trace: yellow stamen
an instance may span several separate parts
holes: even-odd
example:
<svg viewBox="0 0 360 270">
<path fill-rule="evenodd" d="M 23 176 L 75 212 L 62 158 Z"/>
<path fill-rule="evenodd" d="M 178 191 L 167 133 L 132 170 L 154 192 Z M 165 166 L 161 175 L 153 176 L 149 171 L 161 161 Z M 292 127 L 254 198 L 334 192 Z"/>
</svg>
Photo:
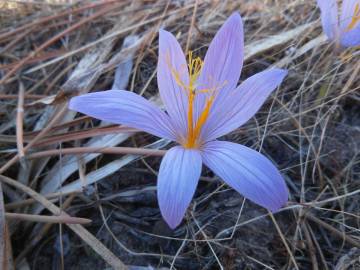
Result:
<svg viewBox="0 0 360 270">
<path fill-rule="evenodd" d="M 205 123 L 209 115 L 210 109 L 214 99 L 214 96 L 211 96 L 211 97 L 207 99 L 204 109 L 199 117 L 194 129 L 193 128 L 192 136 L 188 137 L 188 140 L 186 144 L 185 145 L 186 148 L 192 148 L 197 146 L 198 142 L 199 141 L 197 141 L 200 135 L 201 129 Z"/>
<path fill-rule="evenodd" d="M 203 62 L 200 57 L 193 59 L 193 55 L 192 51 L 189 51 L 188 60 L 189 79 L 189 83 L 188 90 L 190 91 L 194 91 L 196 86 L 195 85 L 196 82 L 201 72 L 203 66 Z"/>
<path fill-rule="evenodd" d="M 201 73 L 204 64 L 200 57 L 193 58 L 193 54 L 191 50 L 188 55 L 188 62 L 187 66 L 189 74 L 189 81 L 187 85 L 182 81 L 179 74 L 180 73 L 173 69 L 170 69 L 172 73 L 176 82 L 182 89 L 186 90 L 188 99 L 187 125 L 188 125 L 186 138 L 182 145 L 186 148 L 194 148 L 199 147 L 200 142 L 199 141 L 201 130 L 205 123 L 209 115 L 211 107 L 213 103 L 215 96 L 215 90 L 214 88 L 210 96 L 206 100 L 205 106 L 198 119 L 193 120 L 195 96 L 198 94 L 210 93 L 210 89 L 197 89 L 196 83 Z"/>
<path fill-rule="evenodd" d="M 355 6 L 354 13 L 353 13 L 351 21 L 346 30 L 347 31 L 349 31 L 355 28 L 356 26 L 360 21 L 360 3 L 357 3 Z"/>
<path fill-rule="evenodd" d="M 195 140 L 194 137 L 193 120 L 193 108 L 195 95 L 195 91 L 191 91 L 189 94 L 188 99 L 188 134 L 187 138 L 188 142 L 191 141 Z"/>
</svg>

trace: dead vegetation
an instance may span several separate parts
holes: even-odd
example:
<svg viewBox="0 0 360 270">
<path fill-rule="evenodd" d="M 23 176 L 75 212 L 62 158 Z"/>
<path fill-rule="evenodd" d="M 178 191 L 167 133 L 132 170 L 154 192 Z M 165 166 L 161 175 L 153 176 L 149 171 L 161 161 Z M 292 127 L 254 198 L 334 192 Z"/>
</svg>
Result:
<svg viewBox="0 0 360 270">
<path fill-rule="evenodd" d="M 0 1 L 0 135 L 0 259 L 1 269 L 117 269 L 360 269 L 360 207 L 359 150 L 360 144 L 359 75 L 360 66 L 358 50 L 335 51 L 322 34 L 315 2 L 295 0 L 190 1 L 143 0 L 103 1 L 22 1 Z M 244 126 L 227 136 L 228 140 L 244 144 L 264 153 L 281 169 L 290 191 L 289 205 L 273 215 L 245 200 L 204 168 L 196 195 L 184 221 L 175 231 L 171 231 L 161 219 L 156 198 L 156 176 L 161 156 L 168 147 L 169 142 L 129 128 L 110 125 L 67 110 L 67 102 L 71 96 L 112 87 L 133 91 L 159 103 L 156 81 L 157 33 L 162 26 L 176 35 L 184 48 L 190 48 L 201 56 L 220 25 L 234 11 L 240 12 L 245 22 L 246 59 L 241 79 L 272 66 L 289 69 L 289 76 L 258 114 Z"/>
</svg>

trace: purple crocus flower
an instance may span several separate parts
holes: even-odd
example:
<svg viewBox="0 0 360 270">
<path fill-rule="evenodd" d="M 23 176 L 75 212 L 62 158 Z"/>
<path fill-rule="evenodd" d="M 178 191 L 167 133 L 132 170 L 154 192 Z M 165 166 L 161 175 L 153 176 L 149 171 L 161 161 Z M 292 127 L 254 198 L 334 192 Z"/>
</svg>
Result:
<svg viewBox="0 0 360 270">
<path fill-rule="evenodd" d="M 276 211 L 287 202 L 288 192 L 285 182 L 276 167 L 263 155 L 247 147 L 235 143 L 215 140 L 236 129 L 250 119 L 259 109 L 270 94 L 283 80 L 288 72 L 277 68 L 261 72 L 249 78 L 236 88 L 244 59 L 243 28 L 242 19 L 238 13 L 234 13 L 219 30 L 211 44 L 203 61 L 198 57 L 194 59 L 192 51 L 188 56 L 188 63 L 178 42 L 172 34 L 164 30 L 160 30 L 159 39 L 159 56 L 157 77 L 161 98 L 165 106 L 165 113 L 149 101 L 134 93 L 122 90 L 114 90 L 91 93 L 71 99 L 69 108 L 105 121 L 126 125 L 174 141 L 180 144 L 167 151 L 160 165 L 157 187 L 158 201 L 162 215 L 171 228 L 175 228 L 181 221 L 194 195 L 201 173 L 203 163 L 212 170 L 230 186 L 252 201 L 272 211 Z"/>
<path fill-rule="evenodd" d="M 336 43 L 337 46 L 352 47 L 360 45 L 360 0 L 343 0 L 341 11 L 340 20 L 339 20 L 337 0 L 317 0 L 318 5 L 321 11 L 321 19 L 324 31 L 328 38 Z"/>
</svg>

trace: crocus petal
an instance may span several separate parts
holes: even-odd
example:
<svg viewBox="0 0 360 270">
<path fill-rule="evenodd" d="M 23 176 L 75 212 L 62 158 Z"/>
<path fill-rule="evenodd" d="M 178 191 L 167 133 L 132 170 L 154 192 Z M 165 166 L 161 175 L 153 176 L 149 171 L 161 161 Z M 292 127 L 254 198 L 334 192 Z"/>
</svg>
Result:
<svg viewBox="0 0 360 270">
<path fill-rule="evenodd" d="M 353 17 L 355 9 L 357 4 L 360 5 L 360 1 L 358 0 L 344 0 L 343 2 L 340 22 L 341 34 L 341 44 L 345 47 L 351 47 L 360 45 L 360 22 L 357 22 L 352 29 L 349 29 L 349 26 Z"/>
<path fill-rule="evenodd" d="M 271 211 L 276 211 L 286 203 L 288 199 L 288 190 L 284 180 L 274 165 L 265 157 L 259 153 L 247 147 L 235 143 L 220 141 L 213 141 L 206 144 L 202 152 L 203 162 L 230 186 L 250 200 Z"/>
<path fill-rule="evenodd" d="M 234 90 L 239 79 L 243 63 L 244 53 L 244 42 L 243 25 L 241 17 L 238 13 L 233 13 L 226 21 L 217 33 L 209 46 L 208 50 L 205 57 L 202 72 L 198 80 L 198 87 L 201 89 L 206 89 L 212 91 L 215 87 L 218 94 L 213 104 L 221 103 L 223 98 L 228 95 L 229 91 Z M 203 107 L 206 96 L 205 94 L 199 94 L 197 101 L 197 108 L 201 111 Z"/>
<path fill-rule="evenodd" d="M 338 8 L 336 0 L 317 0 L 317 2 L 321 12 L 321 20 L 324 32 L 330 40 L 334 40 L 337 36 L 339 26 L 338 21 Z"/>
<path fill-rule="evenodd" d="M 174 127 L 184 138 L 187 130 L 187 114 L 188 100 L 186 90 L 179 86 L 179 84 L 176 80 L 174 75 L 177 74 L 184 85 L 188 85 L 189 79 L 186 61 L 182 49 L 174 36 L 170 33 L 164 30 L 159 30 L 159 53 L 157 74 L 157 78 L 160 95 L 166 109 L 172 120 Z"/>
<path fill-rule="evenodd" d="M 342 33 L 341 40 L 340 42 L 342 46 L 347 47 L 352 47 L 359 46 L 360 44 L 360 24 L 352 30 Z"/>
<path fill-rule="evenodd" d="M 208 120 L 202 131 L 202 137 L 203 141 L 211 141 L 236 129 L 246 122 L 257 112 L 273 90 L 277 88 L 287 74 L 287 70 L 277 69 L 270 69 L 252 76 L 243 82 L 235 91 L 231 92 L 221 106 L 214 108 L 210 115 Z"/>
<path fill-rule="evenodd" d="M 200 152 L 197 150 L 185 149 L 180 146 L 176 146 L 167 151 L 161 163 L 158 178 L 157 189 L 157 193 L 159 205 L 162 215 L 170 227 L 174 228 L 179 225 L 184 216 L 185 212 L 191 201 L 195 192 L 198 181 L 201 173 L 202 163 Z"/>
<path fill-rule="evenodd" d="M 152 103 L 137 94 L 128 91 L 120 90 L 110 90 L 108 91 L 96 92 L 74 97 L 70 100 L 69 109 L 88 115 L 101 120 L 113 123 L 125 125 L 134 128 L 145 131 L 159 137 L 175 140 L 176 137 L 168 116 Z"/>
</svg>

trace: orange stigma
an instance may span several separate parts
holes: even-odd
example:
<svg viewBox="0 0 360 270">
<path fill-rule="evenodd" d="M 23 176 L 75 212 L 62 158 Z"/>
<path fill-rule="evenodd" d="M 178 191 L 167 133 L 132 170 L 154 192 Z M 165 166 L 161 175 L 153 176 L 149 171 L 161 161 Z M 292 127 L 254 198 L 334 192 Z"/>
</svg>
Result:
<svg viewBox="0 0 360 270">
<path fill-rule="evenodd" d="M 351 21 L 348 26 L 346 30 L 346 31 L 350 31 L 356 27 L 356 26 L 360 21 L 360 3 L 357 3 L 355 6 L 354 12 L 352 16 Z"/>
<path fill-rule="evenodd" d="M 201 130 L 209 116 L 210 110 L 214 100 L 215 95 L 214 94 L 215 91 L 208 97 L 206 99 L 205 105 L 203 109 L 198 118 L 199 119 L 194 119 L 194 105 L 195 99 L 197 94 L 201 94 L 209 92 L 209 89 L 204 89 L 198 90 L 196 84 L 201 72 L 204 63 L 200 57 L 193 58 L 193 54 L 192 51 L 189 51 L 187 68 L 189 73 L 189 81 L 187 85 L 181 80 L 179 73 L 172 69 L 172 73 L 174 77 L 176 82 L 182 89 L 186 90 L 188 99 L 187 124 L 187 134 L 186 139 L 183 143 L 184 148 L 196 148 L 200 146 L 199 138 L 200 136 Z"/>
</svg>

